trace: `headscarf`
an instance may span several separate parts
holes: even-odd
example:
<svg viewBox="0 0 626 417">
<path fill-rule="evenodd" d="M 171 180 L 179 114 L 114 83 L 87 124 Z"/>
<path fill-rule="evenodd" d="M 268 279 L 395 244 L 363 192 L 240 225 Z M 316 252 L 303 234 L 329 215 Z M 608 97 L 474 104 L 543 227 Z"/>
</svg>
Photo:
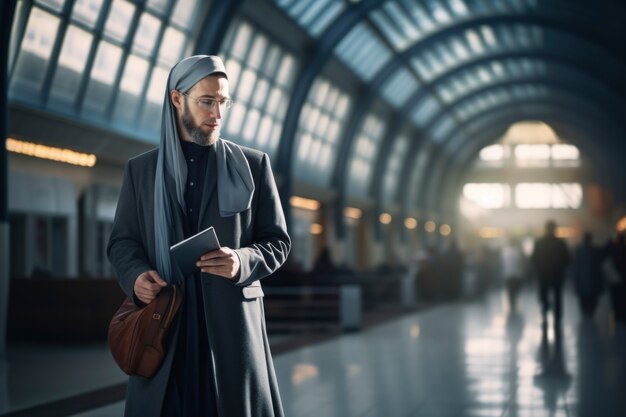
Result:
<svg viewBox="0 0 626 417">
<path fill-rule="evenodd" d="M 163 106 L 162 118 L 161 137 L 157 161 L 154 195 L 154 217 L 157 270 L 162 278 L 169 283 L 174 283 L 169 249 L 172 244 L 174 217 L 179 210 L 172 206 L 172 199 L 180 206 L 182 213 L 186 213 L 184 194 L 187 175 L 187 167 L 180 141 L 176 121 L 176 113 L 170 98 L 171 90 L 187 92 L 200 80 L 210 75 L 221 74 L 227 77 L 223 62 L 218 56 L 196 55 L 182 60 L 172 68 L 168 77 Z M 254 186 L 253 180 L 249 165 L 242 150 L 238 145 L 220 138 L 215 142 L 217 175 L 217 193 L 220 216 L 227 217 L 250 208 Z"/>
</svg>

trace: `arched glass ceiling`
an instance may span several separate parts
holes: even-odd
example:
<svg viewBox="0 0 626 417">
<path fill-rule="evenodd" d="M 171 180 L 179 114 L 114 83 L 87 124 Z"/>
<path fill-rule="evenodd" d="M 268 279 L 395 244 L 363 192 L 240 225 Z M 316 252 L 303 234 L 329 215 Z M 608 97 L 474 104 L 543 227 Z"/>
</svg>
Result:
<svg viewBox="0 0 626 417">
<path fill-rule="evenodd" d="M 317 37 L 326 30 L 336 17 L 344 11 L 348 3 L 344 0 L 274 0 L 274 3 L 281 8 L 287 13 L 302 27 L 312 36 Z"/>
<path fill-rule="evenodd" d="M 341 138 L 352 103 L 349 95 L 342 91 L 335 85 L 323 78 L 318 78 L 311 89 L 306 103 L 301 113 L 296 139 L 297 161 L 295 165 L 294 174 L 296 178 L 302 181 L 322 187 L 329 187 L 332 173 Z"/>
<path fill-rule="evenodd" d="M 402 134 L 395 140 L 392 151 L 387 161 L 387 165 L 385 171 L 382 192 L 382 201 L 384 205 L 390 203 L 395 199 L 399 183 L 403 183 L 401 176 L 401 171 L 409 146 L 410 138 L 408 134 Z"/>
<path fill-rule="evenodd" d="M 348 180 L 347 185 L 348 195 L 353 197 L 366 198 L 369 194 L 374 163 L 380 148 L 381 142 L 386 126 L 385 118 L 381 118 L 379 114 L 370 113 L 366 118 L 353 144 L 354 145 L 350 153 Z"/>
<path fill-rule="evenodd" d="M 546 74 L 547 70 L 545 61 L 534 59 L 520 58 L 522 59 L 509 59 L 501 61 L 495 61 L 464 70 L 452 76 L 444 82 L 437 84 L 436 90 L 439 95 L 446 104 L 450 104 L 473 91 L 478 91 L 486 86 L 500 82 L 533 77 L 538 77 Z"/>
<path fill-rule="evenodd" d="M 152 142 L 157 142 L 160 124 L 153 122 L 160 118 L 167 74 L 171 65 L 192 50 L 200 22 L 198 17 L 203 15 L 210 2 L 195 0 L 150 0 L 140 4 L 124 0 L 107 1 L 99 0 L 20 0 L 17 5 L 11 49 L 9 76 L 9 100 L 87 120 L 92 123 Z"/>
<path fill-rule="evenodd" d="M 225 136 L 239 143 L 265 151 L 272 157 L 275 155 L 281 133 L 285 115 L 289 102 L 297 68 L 295 57 L 243 19 L 236 19 L 231 25 L 220 54 L 223 58 L 229 75 L 229 83 L 232 87 L 231 94 L 234 98 L 235 103 L 224 119 Z"/>
</svg>

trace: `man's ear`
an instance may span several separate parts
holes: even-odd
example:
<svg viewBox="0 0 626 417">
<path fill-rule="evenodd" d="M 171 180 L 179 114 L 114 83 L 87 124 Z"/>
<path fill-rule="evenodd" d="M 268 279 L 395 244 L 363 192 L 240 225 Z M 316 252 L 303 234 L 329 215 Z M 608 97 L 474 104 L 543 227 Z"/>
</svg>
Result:
<svg viewBox="0 0 626 417">
<path fill-rule="evenodd" d="M 176 90 L 172 90 L 170 94 L 170 98 L 172 102 L 172 103 L 177 109 L 182 111 L 182 106 L 183 96 L 180 92 Z"/>
</svg>

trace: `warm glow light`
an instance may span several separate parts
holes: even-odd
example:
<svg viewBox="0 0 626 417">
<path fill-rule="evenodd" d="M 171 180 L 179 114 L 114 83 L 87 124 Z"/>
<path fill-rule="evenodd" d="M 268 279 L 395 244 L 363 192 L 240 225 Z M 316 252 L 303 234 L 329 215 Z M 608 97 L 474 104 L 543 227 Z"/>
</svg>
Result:
<svg viewBox="0 0 626 417">
<path fill-rule="evenodd" d="M 491 227 L 484 227 L 479 230 L 479 236 L 482 238 L 498 238 L 503 236 L 504 234 L 503 230 L 501 228 Z"/>
<path fill-rule="evenodd" d="M 451 234 L 451 227 L 447 224 L 442 224 L 439 228 L 440 235 L 447 236 Z"/>
<path fill-rule="evenodd" d="M 626 231 L 626 216 L 624 216 L 618 221 L 616 227 L 617 231 L 621 233 L 622 232 Z"/>
<path fill-rule="evenodd" d="M 560 238 L 571 238 L 577 236 L 577 231 L 575 228 L 571 227 L 557 227 L 555 233 L 556 236 Z"/>
<path fill-rule="evenodd" d="M 390 224 L 392 220 L 392 216 L 388 213 L 382 213 L 379 217 L 379 221 L 383 224 Z"/>
<path fill-rule="evenodd" d="M 319 373 L 319 369 L 316 365 L 312 364 L 304 363 L 294 365 L 291 378 L 293 384 L 297 386 L 301 384 L 307 380 L 312 379 L 317 377 Z"/>
<path fill-rule="evenodd" d="M 404 221 L 404 224 L 407 229 L 414 229 L 417 227 L 418 223 L 416 219 L 411 217 L 407 217 Z"/>
<path fill-rule="evenodd" d="M 419 324 L 413 324 L 410 329 L 411 338 L 415 339 L 419 336 L 420 332 L 420 328 Z"/>
<path fill-rule="evenodd" d="M 345 207 L 344 210 L 344 216 L 354 219 L 360 219 L 362 215 L 362 211 L 360 209 L 351 207 Z"/>
<path fill-rule="evenodd" d="M 323 231 L 323 227 L 321 224 L 317 223 L 313 223 L 312 225 L 311 223 L 309 230 L 311 234 L 316 235 L 320 235 Z"/>
<path fill-rule="evenodd" d="M 430 221 L 430 220 L 426 222 L 424 227 L 427 232 L 430 233 L 434 232 L 436 229 L 436 224 L 434 221 Z"/>
<path fill-rule="evenodd" d="M 72 150 L 42 145 L 10 138 L 6 139 L 6 148 L 8 151 L 38 158 L 45 159 L 76 165 L 88 167 L 93 167 L 96 163 L 96 156 L 93 154 L 89 154 L 78 152 Z"/>
<path fill-rule="evenodd" d="M 319 209 L 320 203 L 316 200 L 295 196 L 290 197 L 290 203 L 293 207 L 305 209 L 314 211 Z"/>
</svg>

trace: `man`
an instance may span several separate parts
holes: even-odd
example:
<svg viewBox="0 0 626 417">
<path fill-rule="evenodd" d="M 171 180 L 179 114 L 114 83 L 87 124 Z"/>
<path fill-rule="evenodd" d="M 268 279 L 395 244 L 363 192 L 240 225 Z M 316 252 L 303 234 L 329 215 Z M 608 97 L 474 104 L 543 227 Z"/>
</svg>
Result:
<svg viewBox="0 0 626 417">
<path fill-rule="evenodd" d="M 521 249 L 519 241 L 516 237 L 510 237 L 505 243 L 500 252 L 501 275 L 505 283 L 511 313 L 515 312 L 517 305 L 517 297 L 523 283 L 527 270 L 527 261 Z"/>
<path fill-rule="evenodd" d="M 576 292 L 579 300 L 579 304 L 582 312 L 585 317 L 593 317 L 597 307 L 598 301 L 603 289 L 602 264 L 603 254 L 603 250 L 593 245 L 593 237 L 591 232 L 588 231 L 584 233 L 583 240 L 579 246 L 575 249 L 572 269 Z"/>
<path fill-rule="evenodd" d="M 545 228 L 545 235 L 535 242 L 534 249 L 531 258 L 532 263 L 537 273 L 539 282 L 539 296 L 541 304 L 544 323 L 545 324 L 547 312 L 550 306 L 549 297 L 551 293 L 554 300 L 554 309 L 553 311 L 556 324 L 560 323 L 562 311 L 562 299 L 561 292 L 565 274 L 565 269 L 570 261 L 570 257 L 568 249 L 564 241 L 555 236 L 556 224 L 554 221 L 547 221 Z"/>
<path fill-rule="evenodd" d="M 160 147 L 131 159 L 126 166 L 124 179 L 107 253 L 124 291 L 139 305 L 150 303 L 164 286 L 174 284 L 183 288 L 185 297 L 172 328 L 165 358 L 157 373 L 150 380 L 136 375 L 129 378 L 125 416 L 282 416 L 283 412 L 265 327 L 260 279 L 272 273 L 284 263 L 291 246 L 277 190 L 267 155 L 219 138 L 222 115 L 230 105 L 228 77 L 220 57 L 203 55 L 186 58 L 173 67 L 169 74 L 164 102 Z M 200 256 L 195 273 L 184 277 L 170 258 L 169 246 L 213 225 L 222 248 Z"/>
</svg>

